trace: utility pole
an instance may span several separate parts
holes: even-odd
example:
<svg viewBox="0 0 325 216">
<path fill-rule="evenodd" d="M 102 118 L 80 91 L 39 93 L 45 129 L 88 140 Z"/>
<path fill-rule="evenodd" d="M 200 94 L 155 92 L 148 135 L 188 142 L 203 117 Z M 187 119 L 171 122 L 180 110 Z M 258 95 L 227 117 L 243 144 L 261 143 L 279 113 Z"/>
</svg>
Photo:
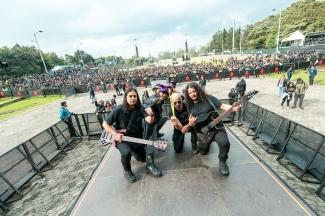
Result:
<svg viewBox="0 0 325 216">
<path fill-rule="evenodd" d="M 41 33 L 44 31 L 41 30 L 36 33 L 34 35 L 38 48 L 41 58 L 42 61 L 45 69 L 46 73 L 48 73 L 48 71 L 43 58 L 39 45 L 37 40 L 36 35 L 37 33 Z"/>
</svg>

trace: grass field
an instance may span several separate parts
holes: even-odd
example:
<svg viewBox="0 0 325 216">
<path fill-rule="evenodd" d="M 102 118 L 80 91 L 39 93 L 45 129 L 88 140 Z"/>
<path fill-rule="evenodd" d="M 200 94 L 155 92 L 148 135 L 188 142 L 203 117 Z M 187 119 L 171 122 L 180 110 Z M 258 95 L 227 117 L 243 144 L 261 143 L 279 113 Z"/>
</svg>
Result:
<svg viewBox="0 0 325 216">
<path fill-rule="evenodd" d="M 296 70 L 292 76 L 291 81 L 296 81 L 298 77 L 299 78 L 303 79 L 308 85 L 309 83 L 309 73 L 304 73 L 307 71 L 305 70 Z M 316 84 L 325 85 L 325 72 L 319 72 L 319 68 L 318 67 L 318 72 L 316 77 L 314 79 L 314 84 Z M 282 74 L 274 74 L 266 75 L 267 78 L 280 79 L 282 75 L 286 75 L 287 78 L 287 73 L 285 72 Z"/>
<path fill-rule="evenodd" d="M 39 96 L 41 97 L 33 97 L 32 96 L 30 100 L 27 99 L 18 101 L 0 108 L 0 120 L 2 120 L 18 114 L 23 113 L 27 111 L 47 104 L 52 102 L 57 101 L 63 98 L 63 96 L 60 97 L 56 95 L 54 96 L 47 96 L 46 98 Z M 0 103 L 2 103 L 13 99 L 3 98 L 1 100 L 0 98 Z"/>
<path fill-rule="evenodd" d="M 10 101 L 15 99 L 17 98 L 10 99 L 12 98 L 0 98 L 0 104 L 2 104 Z"/>
</svg>

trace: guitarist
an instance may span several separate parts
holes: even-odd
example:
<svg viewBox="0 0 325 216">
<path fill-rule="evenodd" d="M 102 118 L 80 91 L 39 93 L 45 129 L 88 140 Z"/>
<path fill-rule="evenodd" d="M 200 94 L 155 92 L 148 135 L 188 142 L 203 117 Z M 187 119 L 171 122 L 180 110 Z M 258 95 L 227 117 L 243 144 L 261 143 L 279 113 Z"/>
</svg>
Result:
<svg viewBox="0 0 325 216">
<path fill-rule="evenodd" d="M 206 120 L 209 114 L 215 110 L 211 103 L 213 103 L 215 107 L 225 111 L 231 108 L 233 106 L 226 104 L 224 104 L 215 97 L 211 95 L 207 95 L 197 83 L 191 83 L 186 86 L 185 93 L 185 101 L 187 105 L 189 114 L 189 125 L 195 128 L 197 122 L 201 122 Z M 211 142 L 214 141 L 218 144 L 219 148 L 219 163 L 221 167 L 221 171 L 223 175 L 229 175 L 229 169 L 225 161 L 228 159 L 228 154 L 230 147 L 230 143 L 225 129 L 222 121 L 215 126 L 220 129 L 215 133 L 213 139 L 208 143 L 204 143 L 202 140 L 198 139 L 199 143 L 199 150 L 200 154 L 207 154 L 210 148 Z M 240 111 L 240 106 L 238 106 L 233 108 L 233 111 Z"/>
<path fill-rule="evenodd" d="M 137 160 L 144 162 L 146 157 L 146 153 L 144 145 L 130 142 L 122 141 L 122 134 L 115 132 L 112 126 L 115 122 L 115 130 L 130 128 L 130 131 L 127 130 L 125 135 L 132 137 L 139 138 L 143 139 L 142 130 L 143 132 L 142 123 L 143 118 L 147 123 L 152 124 L 154 120 L 154 114 L 151 108 L 144 109 L 142 105 L 138 94 L 136 89 L 132 88 L 128 88 L 125 93 L 124 96 L 123 104 L 118 106 L 111 111 L 107 116 L 103 124 L 104 129 L 110 134 L 114 135 L 114 139 L 118 142 L 117 148 L 120 152 L 121 156 L 121 161 L 124 171 L 124 176 L 129 183 L 134 182 L 136 178 L 131 169 L 131 156 L 135 155 Z M 147 162 L 146 169 L 156 169 L 153 160 L 147 158 Z M 129 127 L 129 123 L 132 119 L 132 123 Z"/>
</svg>

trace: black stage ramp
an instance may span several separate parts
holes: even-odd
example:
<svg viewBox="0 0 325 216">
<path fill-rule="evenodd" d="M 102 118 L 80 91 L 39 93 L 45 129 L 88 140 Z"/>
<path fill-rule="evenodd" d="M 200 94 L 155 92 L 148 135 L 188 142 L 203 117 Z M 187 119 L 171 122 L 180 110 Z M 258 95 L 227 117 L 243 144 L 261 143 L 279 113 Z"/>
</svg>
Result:
<svg viewBox="0 0 325 216">
<path fill-rule="evenodd" d="M 175 153 L 171 142 L 165 152 L 159 152 L 155 153 L 156 164 L 163 172 L 163 177 L 157 178 L 150 176 L 145 170 L 145 163 L 141 163 L 132 159 L 132 168 L 137 177 L 137 181 L 129 184 L 124 178 L 118 150 L 114 148 L 110 148 L 89 183 L 72 208 L 70 215 L 86 216 L 107 215 L 141 215 L 145 216 L 158 215 L 193 216 L 226 215 L 314 215 L 314 213 L 262 164 L 229 132 L 229 138 L 231 142 L 231 148 L 228 161 L 231 173 L 228 177 L 222 176 L 218 163 L 218 149 L 217 144 L 213 142 L 209 155 L 203 156 L 191 153 L 190 134 L 186 134 L 184 151 L 179 154 Z M 172 133 L 172 125 L 169 120 L 163 128 L 164 138 L 171 139 Z"/>
</svg>

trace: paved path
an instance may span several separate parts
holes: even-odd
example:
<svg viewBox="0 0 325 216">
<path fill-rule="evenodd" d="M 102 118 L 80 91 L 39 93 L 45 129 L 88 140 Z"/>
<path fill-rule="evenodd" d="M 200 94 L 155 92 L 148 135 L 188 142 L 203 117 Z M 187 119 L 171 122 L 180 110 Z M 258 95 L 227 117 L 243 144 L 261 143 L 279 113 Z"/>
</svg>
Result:
<svg viewBox="0 0 325 216">
<path fill-rule="evenodd" d="M 325 111 L 323 105 L 325 101 L 325 94 L 323 94 L 324 86 L 318 85 L 310 86 L 304 100 L 304 106 L 305 110 L 297 109 L 293 109 L 289 110 L 280 108 L 281 99 L 277 95 L 277 80 L 262 77 L 260 78 L 251 78 L 246 80 L 247 84 L 247 91 L 255 89 L 260 91 L 251 101 L 267 109 L 286 117 L 323 134 L 325 134 Z M 0 121 L 0 156 L 8 151 L 54 124 L 58 122 L 59 118 L 58 111 L 61 103 L 66 98 L 62 98 L 62 100 L 54 102 L 31 111 Z M 206 89 L 207 93 L 215 95 L 218 99 L 223 99 L 227 98 L 228 93 L 237 83 L 239 79 L 231 79 L 233 80 L 219 81 L 214 80 L 207 83 Z M 76 96 L 72 96 L 67 99 L 68 109 L 77 113 L 95 112 L 95 106 L 90 101 L 88 94 L 80 94 Z M 107 93 L 96 93 L 97 99 L 110 100 L 115 92 L 111 91 Z M 185 87 L 187 83 L 182 83 L 176 86 L 179 91 Z M 123 100 L 123 96 L 116 98 L 119 105 Z M 141 96 L 143 87 L 138 89 Z M 148 88 L 149 95 L 153 92 Z M 293 105 L 293 101 L 291 101 L 291 106 Z"/>
</svg>

